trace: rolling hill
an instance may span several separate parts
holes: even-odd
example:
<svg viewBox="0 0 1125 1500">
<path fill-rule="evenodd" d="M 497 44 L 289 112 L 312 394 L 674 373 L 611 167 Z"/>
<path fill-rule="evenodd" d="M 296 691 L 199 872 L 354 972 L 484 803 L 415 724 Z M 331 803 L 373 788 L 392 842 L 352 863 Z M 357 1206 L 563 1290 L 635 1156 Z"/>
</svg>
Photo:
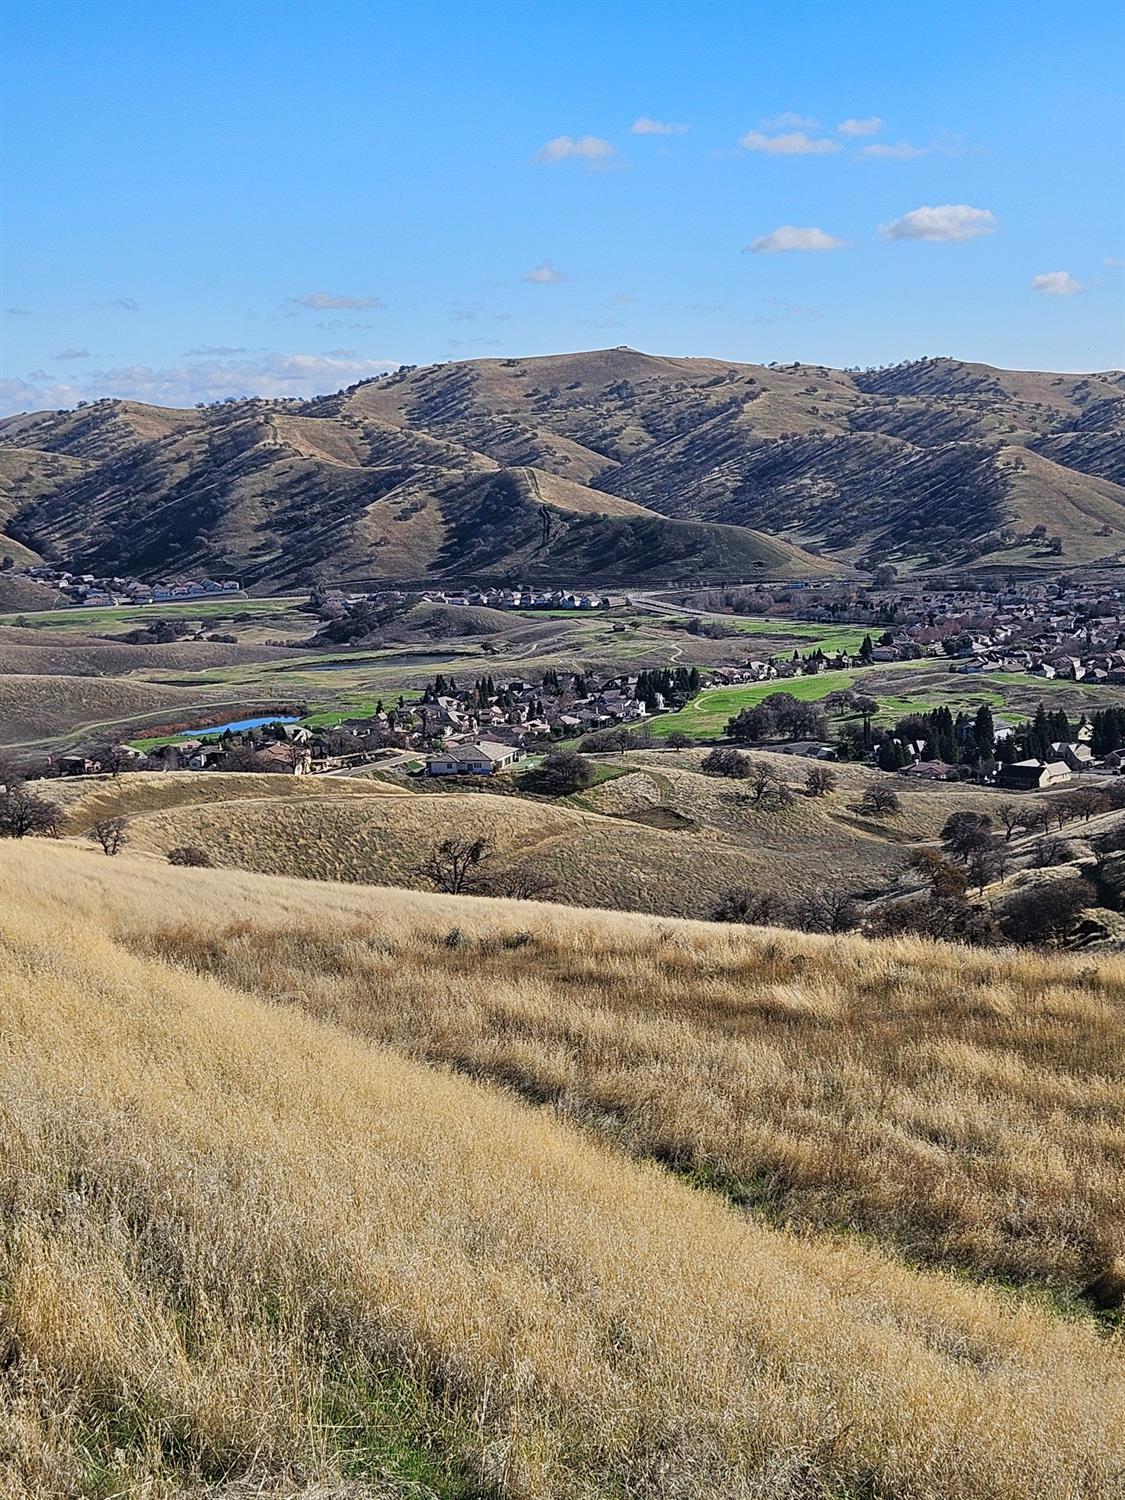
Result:
<svg viewBox="0 0 1125 1500">
<path fill-rule="evenodd" d="M 0 1489 L 15 1500 L 101 1495 L 339 1497 L 351 1500 L 690 1500 L 878 1496 L 906 1500 L 1107 1500 L 1125 1462 L 1121 1338 L 1074 1295 L 1119 1243 L 1123 966 L 1008 954 L 968 954 L 917 942 L 873 943 L 205 870 L 31 840 L 1 848 L 0 1251 Z"/>
<path fill-rule="evenodd" d="M 240 401 L 191 412 L 106 400 L 73 412 L 28 414 L 0 423 L 0 520 L 23 546 L 104 571 L 131 569 L 145 576 L 234 572 L 255 585 L 451 576 L 559 578 L 615 583 L 697 577 L 810 576 L 872 557 L 914 567 L 975 564 L 1049 568 L 1115 560 L 1125 547 L 1125 375 L 1010 372 L 948 359 L 925 359 L 881 370 L 841 371 L 810 365 L 771 367 L 651 356 L 626 348 L 540 358 L 479 360 L 403 370 L 309 402 Z M 1062 555 L 1044 546 L 1038 527 L 1061 539 Z"/>
</svg>

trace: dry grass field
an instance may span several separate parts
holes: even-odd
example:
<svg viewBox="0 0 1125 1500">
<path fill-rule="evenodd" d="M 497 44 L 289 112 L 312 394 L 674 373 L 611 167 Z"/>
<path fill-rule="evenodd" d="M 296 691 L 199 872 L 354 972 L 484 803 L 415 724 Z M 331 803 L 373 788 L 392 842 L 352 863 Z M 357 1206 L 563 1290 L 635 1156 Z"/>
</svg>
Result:
<svg viewBox="0 0 1125 1500">
<path fill-rule="evenodd" d="M 960 1163 L 974 1207 L 957 1251 L 987 1271 L 1016 1202 L 1031 1265 L 1059 1259 L 1060 1234 L 1082 1249 L 1058 1269 L 1072 1275 L 1095 1238 L 1120 1235 L 1123 965 L 1111 961 L 1094 977 L 1073 962 L 711 928 L 652 919 L 191 870 L 31 841 L 0 848 L 0 1488 L 15 1499 L 217 1493 L 514 1500 L 862 1500 L 1104 1500 L 1119 1494 L 1125 1465 L 1125 1363 L 1119 1333 L 1040 1300 L 904 1262 L 888 1206 L 874 1217 L 886 1245 L 800 1227 L 801 1205 L 775 1222 L 641 1158 L 723 1163 L 712 1129 L 725 1112 L 729 1144 L 772 1126 L 811 1170 L 830 1143 L 819 1196 L 846 1216 L 890 1172 L 908 1221 L 914 1197 L 941 1202 L 938 1163 Z"/>
<path fill-rule="evenodd" d="M 392 787 L 385 783 L 334 778 L 243 777 L 210 773 L 142 773 L 122 776 L 116 782 L 44 783 L 46 794 L 73 807 L 68 831 L 79 835 L 100 817 L 122 814 L 129 818 L 133 848 L 159 854 L 184 843 L 204 846 L 219 865 L 271 874 L 378 884 L 425 885 L 418 872 L 431 845 L 446 836 L 488 836 L 504 862 L 531 866 L 550 883 L 551 895 L 576 904 L 706 918 L 727 888 L 791 884 L 805 892 L 834 888 L 873 893 L 895 886 L 911 843 L 934 837 L 952 810 L 994 807 L 998 794 L 973 788 L 903 783 L 903 812 L 879 820 L 857 811 L 858 799 L 874 773 L 859 767 L 839 767 L 839 788 L 821 799 L 799 795 L 787 809 L 770 811 L 755 804 L 745 784 L 699 772 L 703 751 L 636 752 L 611 764 L 626 773 L 559 803 L 484 792 L 435 792 L 420 783 Z M 809 764 L 794 756 L 763 756 L 798 789 Z M 350 796 L 356 789 L 401 792 L 395 799 Z"/>
</svg>

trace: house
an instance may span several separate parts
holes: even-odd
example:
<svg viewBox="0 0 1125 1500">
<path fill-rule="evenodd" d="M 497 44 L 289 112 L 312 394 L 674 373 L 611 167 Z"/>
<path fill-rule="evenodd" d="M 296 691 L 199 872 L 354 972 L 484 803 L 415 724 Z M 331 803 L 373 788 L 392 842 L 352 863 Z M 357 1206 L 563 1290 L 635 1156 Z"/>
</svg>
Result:
<svg viewBox="0 0 1125 1500">
<path fill-rule="evenodd" d="M 1065 783 L 1071 779 L 1071 771 L 1064 761 L 1043 762 L 1037 759 L 1029 759 L 1002 766 L 997 776 L 997 784 L 1001 789 L 1029 791 L 1049 788 Z"/>
<path fill-rule="evenodd" d="M 478 743 L 465 743 L 429 757 L 426 764 L 426 775 L 490 775 L 508 768 L 520 758 L 520 752 L 516 747 L 489 741 L 482 741 Z"/>
<path fill-rule="evenodd" d="M 1081 772 L 1093 769 L 1095 758 L 1089 744 L 1077 742 L 1053 742 L 1050 746 L 1052 760 L 1062 761 L 1073 772 Z"/>
<path fill-rule="evenodd" d="M 959 774 L 957 766 L 938 759 L 927 761 L 919 761 L 904 768 L 903 773 L 917 778 L 941 781 L 950 781 L 959 779 Z"/>
</svg>

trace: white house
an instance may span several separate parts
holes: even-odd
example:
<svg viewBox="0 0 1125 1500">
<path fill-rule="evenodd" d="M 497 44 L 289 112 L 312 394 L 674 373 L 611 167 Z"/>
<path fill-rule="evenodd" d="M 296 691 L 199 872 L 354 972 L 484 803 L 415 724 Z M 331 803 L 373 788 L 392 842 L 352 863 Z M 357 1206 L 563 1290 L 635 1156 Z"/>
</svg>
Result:
<svg viewBox="0 0 1125 1500">
<path fill-rule="evenodd" d="M 482 741 L 478 743 L 464 743 L 429 757 L 426 764 L 426 775 L 490 775 L 506 769 L 520 759 L 520 752 L 516 747 L 489 741 Z"/>
</svg>

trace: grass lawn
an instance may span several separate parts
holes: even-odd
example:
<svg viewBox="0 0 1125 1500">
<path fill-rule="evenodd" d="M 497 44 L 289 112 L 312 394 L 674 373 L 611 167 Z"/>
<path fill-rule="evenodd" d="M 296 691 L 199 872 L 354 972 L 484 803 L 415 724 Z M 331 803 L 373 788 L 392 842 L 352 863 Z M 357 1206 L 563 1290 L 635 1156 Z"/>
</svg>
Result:
<svg viewBox="0 0 1125 1500">
<path fill-rule="evenodd" d="M 817 675 L 759 683 L 706 688 L 680 712 L 656 716 L 648 723 L 654 737 L 663 738 L 674 731 L 697 737 L 708 737 L 722 734 L 729 719 L 745 708 L 754 705 L 771 694 L 784 691 L 803 701 L 817 701 L 836 691 L 844 690 L 853 686 L 859 673 L 854 671 L 835 671 Z"/>
<path fill-rule="evenodd" d="M 777 639 L 792 639 L 795 650 L 804 645 L 818 647 L 830 655 L 838 652 L 857 654 L 868 631 L 857 627 L 842 627 L 812 622 L 764 617 L 749 617 L 731 616 L 728 623 L 740 633 Z"/>
<path fill-rule="evenodd" d="M 20 620 L 26 628 L 39 629 L 121 626 L 131 629 L 134 623 L 141 624 L 156 619 L 234 618 L 245 614 L 264 615 L 287 613 L 304 602 L 304 596 L 265 600 L 228 598 L 217 600 L 204 599 L 148 605 L 130 605 L 96 608 L 73 607 L 46 611 L 21 611 L 0 615 L 0 624 L 12 625 Z"/>
</svg>

